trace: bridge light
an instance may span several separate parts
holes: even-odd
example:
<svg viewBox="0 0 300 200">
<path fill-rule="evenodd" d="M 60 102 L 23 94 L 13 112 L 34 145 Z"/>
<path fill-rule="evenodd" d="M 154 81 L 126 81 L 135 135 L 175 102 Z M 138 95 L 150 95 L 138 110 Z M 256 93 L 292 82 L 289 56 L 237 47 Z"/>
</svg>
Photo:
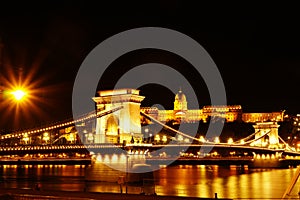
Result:
<svg viewBox="0 0 300 200">
<path fill-rule="evenodd" d="M 215 137 L 214 142 L 218 144 L 220 143 L 220 141 L 219 137 Z"/>
<path fill-rule="evenodd" d="M 47 133 L 46 131 L 43 135 L 43 140 L 47 143 L 49 140 L 50 139 L 48 131 Z"/>
<path fill-rule="evenodd" d="M 26 145 L 28 143 L 29 139 L 28 135 L 26 133 L 23 138 L 23 140 L 25 143 Z"/>
<path fill-rule="evenodd" d="M 205 142 L 205 140 L 203 136 L 200 136 L 199 140 L 201 141 L 199 142 Z"/>
<path fill-rule="evenodd" d="M 163 135 L 162 140 L 165 144 L 167 141 L 167 136 L 165 135 Z"/>
<path fill-rule="evenodd" d="M 189 143 L 190 142 L 189 138 L 185 138 L 184 141 L 185 143 Z"/>
<path fill-rule="evenodd" d="M 183 140 L 183 136 L 182 135 L 178 135 L 178 141 L 182 142 Z"/>
<path fill-rule="evenodd" d="M 233 139 L 231 138 L 229 138 L 227 143 L 230 144 L 232 144 L 233 143 Z"/>
<path fill-rule="evenodd" d="M 160 137 L 157 133 L 157 135 L 155 135 L 155 139 L 158 143 L 160 141 Z"/>
</svg>

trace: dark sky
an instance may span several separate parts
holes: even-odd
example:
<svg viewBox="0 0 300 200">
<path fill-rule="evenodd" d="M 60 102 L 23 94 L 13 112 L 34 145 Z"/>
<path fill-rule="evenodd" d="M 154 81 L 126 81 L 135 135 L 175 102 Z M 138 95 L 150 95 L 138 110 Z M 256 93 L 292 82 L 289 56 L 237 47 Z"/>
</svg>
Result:
<svg viewBox="0 0 300 200">
<path fill-rule="evenodd" d="M 217 5 L 208 5 L 183 1 L 169 0 L 165 1 L 150 1 L 146 3 L 124 2 L 100 3 L 69 1 L 38 1 L 1 3 L 0 22 L 0 33 L 4 46 L 3 66 L 0 72 L 6 77 L 8 68 L 16 70 L 22 66 L 24 78 L 32 73 L 32 81 L 38 80 L 36 87 L 40 89 L 38 94 L 39 100 L 36 104 L 40 111 L 31 114 L 21 119 L 15 117 L 13 112 L 7 113 L 6 108 L 1 108 L 1 127 L 16 128 L 16 121 L 20 121 L 23 127 L 30 127 L 39 124 L 64 119 L 71 116 L 72 89 L 76 74 L 83 60 L 92 49 L 105 39 L 120 32 L 133 28 L 148 26 L 155 26 L 169 28 L 179 31 L 193 38 L 205 48 L 219 68 L 225 84 L 228 104 L 240 104 L 245 112 L 264 112 L 285 110 L 289 113 L 300 113 L 299 103 L 300 99 L 298 84 L 300 72 L 300 14 L 295 5 Z M 206 87 L 200 76 L 191 73 L 191 66 L 183 59 L 170 53 L 156 50 L 141 50 L 124 55 L 115 61 L 101 80 L 101 88 L 110 89 L 121 74 L 137 65 L 150 62 L 156 62 L 166 64 L 176 69 L 189 79 L 197 94 L 200 106 L 206 105 L 210 103 Z M 157 103 L 163 104 L 166 108 L 172 109 L 174 97 L 166 88 L 155 85 L 148 85 L 140 88 L 146 97 L 143 106 L 147 106 Z"/>
</svg>

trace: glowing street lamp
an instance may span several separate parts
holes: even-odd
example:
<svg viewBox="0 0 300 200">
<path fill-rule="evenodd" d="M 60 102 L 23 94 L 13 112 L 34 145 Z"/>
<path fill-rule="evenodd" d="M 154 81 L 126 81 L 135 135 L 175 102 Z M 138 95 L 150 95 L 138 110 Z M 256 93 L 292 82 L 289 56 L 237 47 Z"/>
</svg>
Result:
<svg viewBox="0 0 300 200">
<path fill-rule="evenodd" d="M 215 143 L 219 144 L 220 142 L 220 141 L 219 137 L 215 137 L 214 142 Z"/>
<path fill-rule="evenodd" d="M 22 101 L 26 95 L 26 92 L 25 91 L 21 89 L 17 89 L 17 90 L 11 92 L 11 93 L 16 101 Z"/>
<path fill-rule="evenodd" d="M 29 139 L 28 135 L 27 134 L 26 132 L 24 136 L 23 135 L 23 140 L 25 143 L 26 145 L 28 143 Z"/>
<path fill-rule="evenodd" d="M 165 135 L 164 134 L 162 140 L 165 144 L 167 141 L 167 136 Z"/>
<path fill-rule="evenodd" d="M 155 135 L 155 139 L 158 143 L 160 141 L 160 137 L 157 133 L 157 135 Z"/>
<path fill-rule="evenodd" d="M 200 136 L 199 140 L 201 141 L 199 142 L 205 142 L 205 140 L 203 136 Z"/>
<path fill-rule="evenodd" d="M 43 139 L 47 144 L 50 139 L 49 134 L 48 132 L 47 132 L 46 131 L 43 135 Z"/>
</svg>

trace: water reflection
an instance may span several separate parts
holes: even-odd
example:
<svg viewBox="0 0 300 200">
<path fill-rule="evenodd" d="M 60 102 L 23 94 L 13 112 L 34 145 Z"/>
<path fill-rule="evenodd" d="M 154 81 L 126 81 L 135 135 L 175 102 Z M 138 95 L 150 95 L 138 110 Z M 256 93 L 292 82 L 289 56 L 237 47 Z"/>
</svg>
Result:
<svg viewBox="0 0 300 200">
<path fill-rule="evenodd" d="M 155 177 L 157 181 L 156 190 L 157 194 L 166 195 L 175 194 L 179 196 L 209 197 L 213 198 L 215 193 L 218 193 L 218 197 L 231 198 L 280 198 L 283 194 L 286 188 L 293 176 L 296 170 L 294 169 L 267 169 L 251 170 L 247 168 L 236 166 L 223 167 L 219 166 L 194 166 L 190 165 L 184 166 L 172 166 L 159 170 L 155 172 Z M 299 188 L 295 188 L 292 195 L 296 196 Z"/>
<path fill-rule="evenodd" d="M 161 169 L 154 172 L 155 186 L 156 194 L 161 195 L 192 196 L 195 197 L 214 197 L 214 193 L 218 193 L 218 197 L 237 198 L 242 198 L 246 199 L 253 198 L 280 198 L 283 194 L 286 188 L 296 171 L 296 169 L 264 169 L 254 170 L 239 166 L 230 166 L 226 167 L 220 166 L 188 165 L 162 167 Z M 5 188 L 33 188 L 35 183 L 40 183 L 44 190 L 88 191 L 91 192 L 111 192 L 120 193 L 120 188 L 117 182 L 119 176 L 125 176 L 128 175 L 124 172 L 113 169 L 101 163 L 97 163 L 89 166 L 79 165 L 72 166 L 64 165 L 35 165 L 14 166 L 4 165 L 0 167 L 0 187 Z M 128 185 L 128 193 L 140 193 L 142 188 L 132 185 Z M 297 197 L 298 189 L 297 185 L 291 194 Z"/>
</svg>

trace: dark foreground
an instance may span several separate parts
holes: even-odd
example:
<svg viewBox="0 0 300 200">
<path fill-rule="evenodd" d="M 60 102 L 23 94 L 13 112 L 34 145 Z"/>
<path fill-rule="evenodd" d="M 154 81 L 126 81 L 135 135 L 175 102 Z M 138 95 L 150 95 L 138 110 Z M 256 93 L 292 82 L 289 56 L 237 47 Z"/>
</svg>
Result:
<svg viewBox="0 0 300 200">
<path fill-rule="evenodd" d="M 146 200 L 185 200 L 183 199 L 192 200 L 211 200 L 216 198 L 205 198 L 187 197 L 165 196 L 148 195 L 136 194 L 127 194 L 105 193 L 99 193 L 81 192 L 53 191 L 39 191 L 24 189 L 0 189 L 0 200 L 19 199 L 25 200 L 34 199 L 56 199 L 56 200 L 60 199 L 85 200 L 90 199 L 113 200 L 137 200 L 141 199 Z M 221 198 L 224 200 L 228 200 L 230 199 Z"/>
</svg>

